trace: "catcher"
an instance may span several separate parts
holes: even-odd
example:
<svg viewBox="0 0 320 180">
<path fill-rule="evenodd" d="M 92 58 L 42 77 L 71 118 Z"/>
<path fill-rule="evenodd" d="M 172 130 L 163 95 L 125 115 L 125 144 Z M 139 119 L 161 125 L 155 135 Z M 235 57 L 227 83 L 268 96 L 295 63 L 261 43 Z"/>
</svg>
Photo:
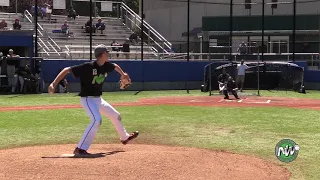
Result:
<svg viewBox="0 0 320 180">
<path fill-rule="evenodd" d="M 109 57 L 109 52 L 105 45 L 98 45 L 95 49 L 94 53 L 95 53 L 96 60 L 93 62 L 84 63 L 79 65 L 64 68 L 57 76 L 53 82 L 49 85 L 48 92 L 53 95 L 56 86 L 64 79 L 67 74 L 71 73 L 75 78 L 80 78 L 81 86 L 81 90 L 79 96 L 81 97 L 80 101 L 82 106 L 90 118 L 91 122 L 85 131 L 80 141 L 74 151 L 74 154 L 85 155 L 89 154 L 87 151 L 92 143 L 101 124 L 102 120 L 102 114 L 111 120 L 113 125 L 120 137 L 121 144 L 126 144 L 138 136 L 139 132 L 138 131 L 128 134 L 122 123 L 120 113 L 115 109 L 101 97 L 102 93 L 102 89 L 104 80 L 107 75 L 115 70 L 121 75 L 120 88 L 123 89 L 127 88 L 131 84 L 131 80 L 128 74 L 123 71 L 120 66 L 114 63 L 109 62 L 108 55 Z"/>
<path fill-rule="evenodd" d="M 221 91 L 224 95 L 225 96 L 224 99 L 229 99 L 229 92 L 231 92 L 233 94 L 236 99 L 240 99 L 237 94 L 237 91 L 236 84 L 232 77 L 227 73 L 225 68 L 223 68 L 223 73 L 219 75 L 218 80 L 220 93 Z"/>
</svg>

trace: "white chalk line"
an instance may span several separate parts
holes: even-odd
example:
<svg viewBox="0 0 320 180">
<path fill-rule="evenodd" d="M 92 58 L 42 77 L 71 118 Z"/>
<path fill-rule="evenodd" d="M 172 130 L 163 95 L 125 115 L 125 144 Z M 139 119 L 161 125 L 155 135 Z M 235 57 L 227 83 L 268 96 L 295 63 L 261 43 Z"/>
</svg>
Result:
<svg viewBox="0 0 320 180">
<path fill-rule="evenodd" d="M 222 99 L 218 101 L 219 103 L 224 101 L 227 102 L 236 102 L 240 103 L 255 104 L 268 104 L 272 101 L 270 100 L 260 102 L 262 101 L 254 101 L 252 102 L 248 101 L 250 102 L 243 101 L 243 99 L 237 101 L 233 100 L 230 100 Z"/>
</svg>

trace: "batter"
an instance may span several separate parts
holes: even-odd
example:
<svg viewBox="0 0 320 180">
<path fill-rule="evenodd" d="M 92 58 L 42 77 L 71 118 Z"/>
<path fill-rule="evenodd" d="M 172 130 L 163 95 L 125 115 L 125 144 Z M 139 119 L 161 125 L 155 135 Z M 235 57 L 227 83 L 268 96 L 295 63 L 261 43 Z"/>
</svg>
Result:
<svg viewBox="0 0 320 180">
<path fill-rule="evenodd" d="M 121 79 L 130 79 L 129 75 L 122 70 L 121 67 L 114 63 L 109 62 L 108 56 L 109 52 L 106 46 L 102 45 L 98 45 L 95 49 L 94 53 L 95 53 L 96 60 L 93 62 L 84 63 L 79 65 L 64 68 L 50 85 L 48 89 L 49 93 L 53 94 L 56 87 L 65 77 L 67 74 L 71 73 L 75 78 L 80 78 L 81 86 L 81 90 L 79 94 L 81 98 L 80 101 L 82 106 L 90 118 L 91 122 L 88 126 L 83 135 L 80 141 L 74 151 L 74 154 L 89 154 L 87 151 L 92 143 L 101 124 L 102 120 L 101 114 L 105 116 L 111 120 L 113 125 L 120 137 L 120 141 L 124 144 L 128 143 L 139 135 L 138 131 L 128 134 L 122 123 L 120 113 L 115 109 L 101 97 L 102 91 L 103 83 L 108 74 L 115 70 L 121 75 Z"/>
</svg>

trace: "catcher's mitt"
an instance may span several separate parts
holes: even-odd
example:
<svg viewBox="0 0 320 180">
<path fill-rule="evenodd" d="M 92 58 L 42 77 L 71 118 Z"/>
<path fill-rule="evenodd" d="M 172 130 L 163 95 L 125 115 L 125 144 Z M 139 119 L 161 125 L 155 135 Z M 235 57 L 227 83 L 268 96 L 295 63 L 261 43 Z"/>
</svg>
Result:
<svg viewBox="0 0 320 180">
<path fill-rule="evenodd" d="M 119 82 L 120 85 L 120 89 L 123 90 L 127 88 L 131 85 L 131 79 L 129 78 L 122 77 Z"/>
</svg>

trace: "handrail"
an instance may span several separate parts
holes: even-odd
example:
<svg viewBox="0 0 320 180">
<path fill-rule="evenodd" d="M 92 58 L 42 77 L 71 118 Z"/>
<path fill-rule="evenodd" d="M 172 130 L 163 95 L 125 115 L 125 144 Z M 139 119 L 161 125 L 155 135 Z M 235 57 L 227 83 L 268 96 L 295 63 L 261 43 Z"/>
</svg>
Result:
<svg viewBox="0 0 320 180">
<path fill-rule="evenodd" d="M 79 56 L 82 56 L 82 58 L 87 60 L 89 58 L 89 54 L 94 52 L 92 51 L 88 50 L 86 51 L 64 51 L 59 53 L 64 54 L 65 54 L 69 56 L 69 58 L 73 59 L 72 54 L 74 54 L 74 58 L 76 56 L 78 56 L 79 58 L 76 59 L 81 59 Z M 191 56 L 190 61 L 204 61 L 211 60 L 209 61 L 219 60 L 219 61 L 223 60 L 228 61 L 228 59 L 223 59 L 219 58 L 213 59 L 212 58 L 206 59 L 208 58 L 202 59 L 203 54 L 204 55 L 215 55 L 215 53 L 211 54 L 212 53 L 190 53 L 189 55 Z M 161 60 L 166 60 L 185 61 L 186 59 L 187 53 L 171 53 L 176 57 L 172 57 L 169 59 L 163 59 Z M 315 55 L 319 56 L 319 53 L 298 53 L 298 55 L 311 55 L 311 58 Z M 283 62 L 287 62 L 291 59 L 288 58 L 288 60 L 266 60 L 264 61 Z M 46 52 L 44 49 L 44 52 L 39 52 L 39 54 L 58 54 L 55 52 Z M 147 60 L 155 60 L 159 58 L 151 58 L 154 56 L 148 56 L 144 59 Z M 110 54 L 114 55 L 119 54 L 126 54 L 122 52 L 110 52 Z M 130 55 L 140 55 L 140 52 L 129 52 Z M 285 53 L 282 55 L 287 56 L 292 54 L 294 53 Z M 153 53 L 149 53 L 147 52 L 143 54 L 146 55 L 153 55 Z M 257 60 L 246 60 L 249 62 L 254 62 Z M 166 53 L 159 53 L 159 55 L 166 55 Z M 220 54 L 227 54 L 225 53 L 217 53 Z M 233 53 L 234 55 L 238 55 L 239 54 Z M 129 58 L 132 59 L 138 59 L 136 58 Z M 268 54 L 272 56 L 274 55 L 272 54 Z M 308 59 L 312 61 L 313 59 Z M 51 57 L 54 58 L 58 58 L 56 57 Z"/>
<path fill-rule="evenodd" d="M 145 26 L 149 31 L 151 33 L 162 42 L 163 42 L 165 47 L 171 49 L 172 44 L 169 42 L 160 34 L 154 29 L 144 20 L 143 21 L 145 24 Z M 132 10 L 126 5 L 122 2 L 121 4 L 123 9 L 133 17 L 134 17 L 137 22 L 138 20 L 138 23 L 142 23 L 142 18 Z M 141 29 L 139 25 L 137 25 L 132 19 L 125 15 L 125 18 L 129 20 L 145 34 L 153 41 L 156 41 L 151 38 L 149 34 L 142 29 Z M 170 53 L 162 46 L 156 43 L 162 50 L 168 54 Z"/>
<path fill-rule="evenodd" d="M 42 36 L 43 36 L 42 32 L 38 29 L 37 28 L 38 33 Z"/>
<path fill-rule="evenodd" d="M 32 21 L 29 17 L 24 14 L 24 15 L 31 24 L 32 22 Z"/>
<path fill-rule="evenodd" d="M 38 41 L 37 43 L 42 49 L 43 47 Z"/>
<path fill-rule="evenodd" d="M 90 45 L 65 45 L 65 46 L 67 49 L 74 48 L 90 48 Z M 130 49 L 141 49 L 141 46 L 136 46 L 132 45 L 131 44 Z M 150 50 L 153 49 L 156 51 L 154 52 L 158 52 L 154 47 L 150 46 L 144 46 L 145 48 L 149 48 Z M 122 46 L 112 46 L 106 45 L 106 47 L 111 48 L 118 48 Z M 96 46 L 94 45 L 91 47 L 95 48 Z"/>
<path fill-rule="evenodd" d="M 156 42 L 158 41 L 156 41 L 151 37 L 144 31 L 142 32 L 147 35 L 152 41 L 166 53 L 169 54 L 169 52 L 164 49 L 163 48 L 159 43 Z M 141 27 L 140 27 L 131 20 L 130 18 L 127 19 L 130 20 L 132 22 L 133 22 L 133 24 L 141 30 Z"/>
<path fill-rule="evenodd" d="M 24 17 L 26 17 L 30 23 L 33 23 L 32 19 L 33 17 L 31 13 L 27 10 L 25 10 L 24 13 Z M 41 29 L 39 30 L 38 28 L 37 31 L 40 35 L 42 37 L 44 36 L 42 32 L 40 31 L 42 30 L 43 32 L 44 28 L 40 25 L 42 24 L 37 23 L 37 26 Z M 38 37 L 40 41 L 45 47 L 44 49 L 43 47 L 44 52 L 45 52 L 49 55 L 45 49 L 45 48 L 49 50 L 50 50 L 49 48 L 40 37 Z M 58 48 L 60 52 L 61 50 L 61 49 L 59 45 L 49 36 L 49 40 L 53 42 L 56 47 L 57 45 L 57 49 Z M 48 41 L 47 41 L 54 51 L 60 56 L 60 54 L 54 46 Z"/>
<path fill-rule="evenodd" d="M 44 47 L 43 50 L 45 52 L 41 53 L 43 52 L 38 52 L 38 54 L 44 54 L 44 53 L 48 55 L 49 57 L 50 55 L 45 49 Z"/>
<path fill-rule="evenodd" d="M 23 11 L 26 13 L 31 17 L 32 17 L 31 13 L 27 10 Z"/>
<path fill-rule="evenodd" d="M 189 53 L 190 56 L 195 55 L 230 55 L 227 53 Z M 296 55 L 319 55 L 319 53 L 294 53 Z M 264 53 L 264 55 L 272 56 L 279 55 L 279 54 L 269 53 Z M 187 53 L 171 53 L 174 55 L 187 55 Z M 294 54 L 292 53 L 282 53 L 284 54 L 280 54 L 281 55 L 285 56 L 292 55 Z M 129 54 L 137 54 L 137 53 L 141 54 L 141 52 L 129 52 Z M 111 52 L 113 51 L 109 52 L 112 54 L 117 54 L 122 52 Z M 145 52 L 144 54 L 145 54 L 149 55 L 153 53 L 149 52 Z M 90 52 L 89 50 L 87 51 L 74 51 L 77 52 Z M 237 53 L 231 53 L 234 55 L 240 55 Z M 257 55 L 259 54 L 254 54 L 255 56 L 259 56 Z M 164 53 L 158 53 L 161 54 L 166 54 Z M 55 54 L 57 53 L 53 52 L 51 52 Z M 260 53 L 259 55 L 263 55 Z M 93 49 L 92 52 L 94 52 Z M 60 52 L 63 53 L 65 52 Z"/>
<path fill-rule="evenodd" d="M 54 44 L 54 46 L 55 44 L 60 51 L 61 51 L 61 47 L 49 36 L 50 42 L 51 40 Z"/>
<path fill-rule="evenodd" d="M 32 14 L 27 10 L 25 10 L 24 13 L 25 17 L 26 15 L 26 14 L 30 16 L 32 20 L 33 15 L 32 17 Z M 38 23 L 37 22 L 37 26 L 43 31 L 44 30 L 42 26 Z M 33 21 L 29 19 L 30 22 L 33 23 Z"/>
<path fill-rule="evenodd" d="M 163 41 L 169 44 L 169 45 L 171 49 L 172 44 L 168 41 L 159 33 L 150 25 L 144 20 L 143 21 L 143 23 L 149 27 L 147 28 L 149 28 L 156 34 L 161 37 Z M 136 18 L 137 16 L 140 21 L 142 18 L 131 9 L 124 3 L 122 1 L 121 5 L 125 7 L 126 7 L 126 9 L 130 11 L 134 14 L 135 14 Z"/>
<path fill-rule="evenodd" d="M 60 56 L 60 54 L 53 46 L 49 41 L 48 43 L 56 53 Z"/>
<path fill-rule="evenodd" d="M 87 49 L 91 47 L 88 45 L 65 45 L 66 50 L 67 48 L 67 53 L 68 51 L 69 53 L 71 48 L 75 49 Z M 158 53 L 157 49 L 153 48 L 155 47 L 149 46 L 143 46 L 149 49 L 154 56 L 158 57 Z M 141 49 L 141 47 L 139 46 L 130 46 L 130 49 L 137 50 Z M 105 47 L 112 48 L 119 48 L 119 46 L 107 46 Z M 120 51 L 110 51 L 113 52 L 122 52 Z M 94 49 L 97 46 L 93 46 Z M 85 52 L 84 50 L 82 51 Z"/>
<path fill-rule="evenodd" d="M 68 56 L 69 56 L 71 55 L 67 52 L 70 52 L 69 46 L 67 45 L 65 45 L 65 49 L 66 47 L 67 51 L 65 51 Z"/>
<path fill-rule="evenodd" d="M 133 11 L 129 9 L 124 9 L 127 10 L 130 15 L 136 17 L 134 18 L 138 17 L 136 20 L 140 23 L 142 23 L 141 18 L 139 18 L 139 16 Z M 157 38 L 161 41 L 165 43 L 166 43 L 167 40 L 162 38 L 161 38 L 162 36 L 158 33 L 154 33 Z M 140 26 L 139 26 L 133 22 L 133 19 L 132 21 L 129 17 L 128 19 L 136 26 L 139 27 L 140 31 L 141 30 Z M 169 48 L 171 48 L 171 43 L 168 44 L 170 45 L 164 44 Z M 152 27 L 150 29 L 147 25 L 146 27 L 149 31 Z M 145 32 L 144 32 L 145 34 L 147 33 Z M 148 33 L 147 36 L 149 36 Z M 160 35 L 160 37 L 158 36 Z"/>
<path fill-rule="evenodd" d="M 50 50 L 48 47 L 41 38 L 39 38 L 40 42 L 49 50 Z"/>
</svg>

